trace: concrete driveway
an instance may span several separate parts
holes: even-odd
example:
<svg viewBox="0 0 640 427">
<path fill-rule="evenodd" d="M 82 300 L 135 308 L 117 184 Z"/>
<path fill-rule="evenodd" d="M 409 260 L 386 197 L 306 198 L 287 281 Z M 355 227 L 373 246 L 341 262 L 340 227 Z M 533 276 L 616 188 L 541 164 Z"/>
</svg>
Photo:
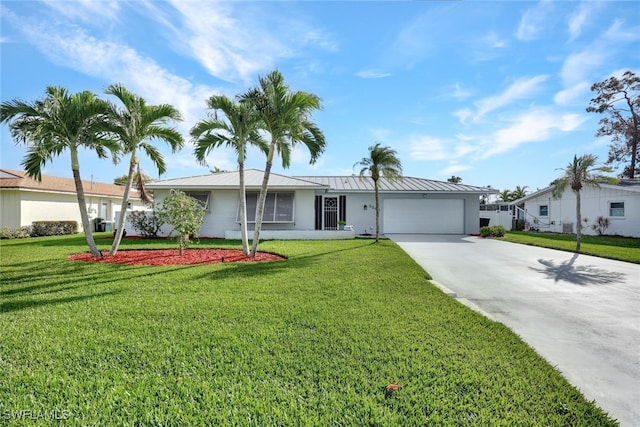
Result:
<svg viewBox="0 0 640 427">
<path fill-rule="evenodd" d="M 452 291 L 460 301 L 485 312 L 491 318 L 509 327 L 563 374 L 569 382 L 578 387 L 588 400 L 593 400 L 623 426 L 640 426 L 640 265 L 470 236 L 416 235 L 387 235 L 423 267 L 440 284 Z"/>
</svg>

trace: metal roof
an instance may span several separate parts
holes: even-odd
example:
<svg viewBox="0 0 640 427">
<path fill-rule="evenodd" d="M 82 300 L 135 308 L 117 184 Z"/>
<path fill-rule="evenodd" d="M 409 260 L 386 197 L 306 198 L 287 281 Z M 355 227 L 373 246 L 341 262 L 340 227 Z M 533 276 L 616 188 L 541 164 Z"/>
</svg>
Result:
<svg viewBox="0 0 640 427">
<path fill-rule="evenodd" d="M 636 178 L 631 179 L 625 178 L 626 179 L 621 179 L 616 183 L 601 182 L 599 185 L 600 187 L 631 192 L 636 193 L 640 192 L 640 179 Z M 515 205 L 520 204 L 528 200 L 539 196 L 548 192 L 552 192 L 554 186 L 549 186 L 542 189 L 538 190 L 512 202 L 509 202 L 510 205 Z"/>
<path fill-rule="evenodd" d="M 463 193 L 477 193 L 481 194 L 492 193 L 497 193 L 497 190 L 493 189 L 462 184 L 458 184 L 412 177 L 402 177 L 401 179 L 390 181 L 382 176 L 379 181 L 379 192 L 385 192 L 448 193 L 452 192 Z M 374 191 L 374 184 L 372 179 L 367 176 L 362 177 L 361 176 L 298 176 L 297 178 L 329 186 L 333 191 L 348 192 L 367 192 Z"/>
<path fill-rule="evenodd" d="M 236 170 L 232 172 L 223 172 L 197 176 L 155 181 L 147 184 L 147 188 L 152 189 L 181 188 L 196 189 L 234 189 L 238 188 L 239 182 L 239 174 Z M 269 177 L 269 188 L 276 189 L 280 188 L 293 189 L 328 189 L 328 186 L 297 178 L 271 173 Z M 264 171 L 253 169 L 247 169 L 245 172 L 245 187 L 248 189 L 257 189 L 261 188 L 264 174 Z"/>
</svg>

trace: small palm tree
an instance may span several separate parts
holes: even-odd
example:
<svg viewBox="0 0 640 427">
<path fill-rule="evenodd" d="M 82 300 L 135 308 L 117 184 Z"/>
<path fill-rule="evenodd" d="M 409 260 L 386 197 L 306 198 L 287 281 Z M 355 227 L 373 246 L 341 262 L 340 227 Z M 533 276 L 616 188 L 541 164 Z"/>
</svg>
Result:
<svg viewBox="0 0 640 427">
<path fill-rule="evenodd" d="M 528 186 L 521 186 L 519 184 L 511 194 L 511 201 L 517 200 L 526 196 L 527 192 Z"/>
<path fill-rule="evenodd" d="M 369 157 L 364 157 L 353 166 L 361 166 L 360 175 L 361 180 L 367 172 L 371 177 L 374 183 L 376 220 L 376 243 L 378 243 L 380 234 L 379 229 L 379 215 L 380 211 L 379 198 L 379 181 L 381 176 L 392 181 L 402 178 L 402 166 L 400 160 L 398 159 L 396 151 L 387 146 L 383 147 L 379 142 L 368 148 L 369 152 Z"/>
<path fill-rule="evenodd" d="M 51 86 L 46 88 L 46 94 L 43 99 L 32 102 L 25 102 L 18 99 L 0 104 L 0 121 L 9 123 L 11 133 L 16 142 L 27 145 L 28 151 L 22 163 L 28 175 L 40 182 L 42 169 L 47 163 L 65 151 L 69 152 L 71 159 L 71 166 L 84 234 L 92 255 L 102 256 L 95 243 L 90 225 L 83 186 L 81 178 L 78 151 L 83 148 L 93 151 L 101 158 L 106 158 L 109 151 L 115 152 L 118 148 L 117 144 L 111 140 L 105 131 L 107 114 L 109 109 L 108 104 L 98 98 L 91 92 L 87 91 L 71 94 L 64 88 Z"/>
<path fill-rule="evenodd" d="M 213 110 L 213 116 L 199 122 L 191 129 L 192 140 L 195 144 L 194 153 L 197 160 L 202 164 L 206 164 L 206 157 L 213 149 L 223 146 L 231 147 L 237 154 L 239 177 L 239 195 L 241 222 L 241 232 L 244 255 L 249 255 L 247 223 L 246 196 L 244 168 L 246 157 L 246 152 L 248 144 L 256 145 L 266 154 L 268 150 L 267 144 L 258 132 L 261 123 L 258 114 L 250 103 L 238 103 L 223 95 L 214 95 L 207 102 L 209 109 Z M 218 117 L 218 112 L 222 113 L 224 117 Z"/>
<path fill-rule="evenodd" d="M 109 86 L 104 93 L 113 95 L 120 100 L 124 108 L 120 110 L 112 106 L 110 113 L 110 130 L 117 138 L 120 144 L 120 153 L 130 156 L 129 163 L 128 177 L 125 187 L 117 229 L 109 254 L 115 256 L 123 235 L 130 190 L 132 186 L 134 176 L 144 177 L 139 168 L 138 152 L 142 151 L 150 158 L 161 174 L 166 173 L 166 166 L 163 156 L 152 143 L 153 140 L 160 140 L 166 142 L 174 153 L 183 146 L 183 139 L 181 135 L 176 129 L 167 127 L 167 122 L 181 120 L 180 113 L 172 106 L 167 104 L 157 105 L 147 105 L 144 99 L 128 91 L 123 85 L 115 84 Z M 151 201 L 144 191 L 144 181 L 139 179 L 137 186 L 146 202 Z"/>
<path fill-rule="evenodd" d="M 501 191 L 500 191 L 497 196 L 499 201 L 506 202 L 508 202 L 516 199 L 511 195 L 513 194 L 510 190 L 506 189 Z"/>
<path fill-rule="evenodd" d="M 301 91 L 292 92 L 284 81 L 284 77 L 277 69 L 267 75 L 259 78 L 259 86 L 251 89 L 239 97 L 240 102 L 248 102 L 255 108 L 261 120 L 261 129 L 268 133 L 271 139 L 268 148 L 264 175 L 256 210 L 254 235 L 250 255 L 255 256 L 257 249 L 266 199 L 270 173 L 275 155 L 280 154 L 284 168 L 289 167 L 291 152 L 294 145 L 301 143 L 307 147 L 311 155 L 310 163 L 313 164 L 325 149 L 325 138 L 318 126 L 310 120 L 311 113 L 315 110 L 321 109 L 320 98 L 313 94 Z"/>
<path fill-rule="evenodd" d="M 576 252 L 580 251 L 582 235 L 581 196 L 580 192 L 584 186 L 595 187 L 599 187 L 599 182 L 611 182 L 616 180 L 599 173 L 601 172 L 610 173 L 612 168 L 601 166 L 596 166 L 597 161 L 597 157 L 593 155 L 587 154 L 579 157 L 575 155 L 573 161 L 566 166 L 563 170 L 563 175 L 559 178 L 552 182 L 552 196 L 557 199 L 561 198 L 564 191 L 569 187 L 575 193 L 576 197 Z"/>
</svg>

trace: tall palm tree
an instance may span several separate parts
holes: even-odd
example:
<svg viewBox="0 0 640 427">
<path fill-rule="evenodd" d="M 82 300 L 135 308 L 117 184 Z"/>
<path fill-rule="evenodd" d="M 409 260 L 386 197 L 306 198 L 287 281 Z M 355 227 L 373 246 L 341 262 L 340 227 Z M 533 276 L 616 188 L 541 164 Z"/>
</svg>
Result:
<svg viewBox="0 0 640 427">
<path fill-rule="evenodd" d="M 266 154 L 268 149 L 266 141 L 259 135 L 260 118 L 251 104 L 247 102 L 243 103 L 236 102 L 223 95 L 213 95 L 207 102 L 208 108 L 213 110 L 213 115 L 206 119 L 199 121 L 190 132 L 195 145 L 194 152 L 196 159 L 202 164 L 206 164 L 206 157 L 213 149 L 223 146 L 231 147 L 236 153 L 239 173 L 239 195 L 241 222 L 241 232 L 244 255 L 250 255 L 249 249 L 247 225 L 246 194 L 244 168 L 248 143 L 257 146 Z M 222 113 L 223 117 L 218 117 L 218 112 Z"/>
<path fill-rule="evenodd" d="M 564 191 L 569 187 L 575 193 L 576 197 L 576 252 L 580 251 L 582 235 L 581 196 L 581 191 L 584 186 L 594 187 L 598 188 L 600 182 L 608 182 L 615 181 L 615 179 L 600 174 L 600 172 L 610 173 L 612 168 L 601 166 L 596 166 L 597 160 L 597 156 L 587 154 L 579 157 L 575 154 L 573 161 L 566 166 L 563 170 L 563 175 L 559 178 L 552 182 L 552 196 L 557 199 L 561 198 Z"/>
<path fill-rule="evenodd" d="M 25 102 L 17 99 L 0 104 L 0 122 L 8 122 L 12 136 L 17 143 L 26 144 L 28 151 L 22 163 L 28 175 L 41 182 L 42 168 L 55 157 L 68 150 L 71 158 L 71 165 L 84 234 L 91 253 L 95 256 L 102 256 L 95 243 L 90 225 L 83 186 L 81 178 L 78 152 L 81 147 L 95 152 L 99 158 L 107 158 L 108 150 L 115 152 L 118 148 L 117 144 L 111 140 L 105 130 L 105 126 L 108 104 L 95 96 L 92 92 L 87 91 L 71 94 L 64 88 L 51 86 L 46 88 L 45 98 L 31 102 Z"/>
<path fill-rule="evenodd" d="M 374 183 L 376 220 L 376 243 L 378 243 L 380 234 L 379 229 L 379 215 L 380 211 L 379 198 L 379 181 L 381 176 L 391 181 L 397 180 L 402 178 L 402 166 L 400 160 L 398 159 L 396 151 L 386 146 L 382 146 L 379 142 L 374 145 L 369 147 L 369 157 L 364 157 L 358 162 L 353 165 L 362 167 L 359 174 L 361 179 L 367 174 L 369 174 Z"/>
<path fill-rule="evenodd" d="M 123 235 L 130 190 L 132 186 L 134 176 L 143 177 L 139 165 L 138 152 L 142 151 L 150 158 L 161 174 L 166 173 L 166 165 L 163 157 L 159 150 L 151 142 L 157 140 L 166 142 L 174 153 L 183 146 L 183 139 L 181 134 L 175 129 L 166 126 L 171 121 L 182 121 L 179 111 L 169 104 L 153 105 L 147 105 L 143 98 L 132 93 L 121 84 L 113 84 L 106 89 L 105 93 L 113 95 L 120 100 L 124 108 L 112 107 L 110 113 L 110 131 L 115 134 L 120 144 L 120 152 L 124 155 L 129 155 L 129 163 L 128 178 L 125 186 L 120 215 L 116 229 L 116 233 L 110 250 L 109 255 L 116 254 Z M 146 202 L 150 202 L 144 191 L 144 182 L 140 179 L 137 186 Z"/>
<path fill-rule="evenodd" d="M 270 141 L 268 149 L 264 175 L 256 210 L 254 235 L 250 255 L 255 256 L 258 244 L 267 193 L 269 177 L 275 155 L 280 154 L 284 168 L 289 167 L 291 151 L 295 145 L 301 143 L 307 147 L 311 155 L 310 164 L 314 163 L 324 150 L 325 146 L 325 138 L 318 126 L 309 119 L 312 111 L 321 109 L 320 97 L 304 91 L 292 92 L 284 81 L 284 77 L 277 69 L 265 76 L 259 78 L 259 85 L 249 90 L 239 97 L 240 102 L 249 102 L 257 111 L 262 122 L 261 128 L 270 135 Z"/>
</svg>

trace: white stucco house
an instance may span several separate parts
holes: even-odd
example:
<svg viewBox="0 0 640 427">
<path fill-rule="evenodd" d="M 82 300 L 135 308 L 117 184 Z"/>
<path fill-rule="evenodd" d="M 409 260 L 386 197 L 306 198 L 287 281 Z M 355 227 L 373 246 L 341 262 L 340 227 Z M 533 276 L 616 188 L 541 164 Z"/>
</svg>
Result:
<svg viewBox="0 0 640 427">
<path fill-rule="evenodd" d="M 369 177 L 349 176 L 288 176 L 271 173 L 267 201 L 263 218 L 262 238 L 297 239 L 350 238 L 357 234 L 375 234 L 375 202 L 373 182 Z M 468 185 L 436 181 L 418 178 L 406 177 L 391 183 L 385 179 L 380 179 L 380 233 L 472 234 L 479 231 L 479 200 L 481 195 L 494 194 L 496 190 Z M 199 236 L 235 239 L 240 237 L 239 217 L 239 174 L 235 172 L 223 172 L 214 174 L 156 181 L 148 184 L 148 188 L 154 190 L 156 204 L 161 203 L 171 189 L 179 189 L 204 203 L 206 207 L 206 217 Z M 255 210 L 264 172 L 256 169 L 247 169 L 245 173 L 249 222 L 248 229 L 252 232 L 255 216 Z M 346 231 L 339 230 L 341 222 L 346 223 Z"/>
<path fill-rule="evenodd" d="M 583 233 L 588 234 L 597 234 L 591 227 L 598 217 L 608 218 L 610 225 L 604 230 L 604 234 L 634 237 L 640 237 L 640 179 L 623 179 L 617 184 L 601 183 L 599 188 L 585 187 L 581 190 L 581 212 L 583 220 Z M 523 220 L 527 229 L 565 233 L 576 233 L 576 194 L 569 188 L 563 193 L 561 198 L 555 200 L 552 196 L 552 187 L 548 187 L 510 203 L 516 207 L 515 211 L 518 219 Z"/>
<path fill-rule="evenodd" d="M 74 180 L 70 178 L 43 175 L 40 182 L 31 178 L 23 171 L 7 169 L 0 169 L 0 226 L 14 229 L 30 225 L 35 221 L 77 221 L 79 231 L 83 231 Z M 106 222 L 105 229 L 110 228 L 121 208 L 124 187 L 118 185 L 88 181 L 83 181 L 88 213 L 91 220 L 95 218 L 103 218 Z M 140 199 L 137 191 L 132 190 L 130 196 L 130 204 L 132 209 L 143 209 L 144 205 Z"/>
</svg>

